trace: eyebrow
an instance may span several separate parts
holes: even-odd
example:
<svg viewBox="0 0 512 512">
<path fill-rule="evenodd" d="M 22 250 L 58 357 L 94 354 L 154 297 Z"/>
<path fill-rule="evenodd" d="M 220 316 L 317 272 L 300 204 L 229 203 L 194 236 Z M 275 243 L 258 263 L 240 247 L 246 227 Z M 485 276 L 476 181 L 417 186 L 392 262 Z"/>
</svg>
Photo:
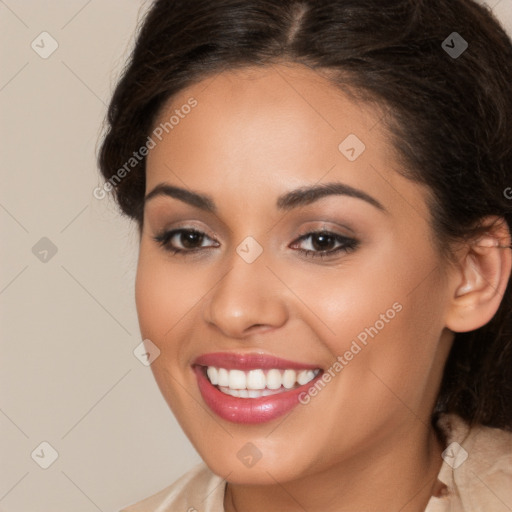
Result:
<svg viewBox="0 0 512 512">
<path fill-rule="evenodd" d="M 356 198 L 364 201 L 384 212 L 388 212 L 380 202 L 370 195 L 363 191 L 339 182 L 333 182 L 307 187 L 301 187 L 286 193 L 278 198 L 276 205 L 279 210 L 288 211 L 301 206 L 305 206 L 313 203 L 325 197 L 333 195 L 341 195 Z M 144 202 L 146 203 L 155 197 L 164 196 L 171 197 L 208 212 L 217 213 L 217 208 L 213 200 L 210 196 L 167 184 L 161 183 L 154 187 L 145 197 Z"/>
</svg>

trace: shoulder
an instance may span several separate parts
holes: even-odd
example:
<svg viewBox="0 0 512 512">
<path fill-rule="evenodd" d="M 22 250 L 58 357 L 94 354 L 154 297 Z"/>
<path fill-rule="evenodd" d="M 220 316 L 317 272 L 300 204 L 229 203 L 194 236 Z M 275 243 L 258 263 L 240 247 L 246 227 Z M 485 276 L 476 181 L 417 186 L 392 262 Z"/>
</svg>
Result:
<svg viewBox="0 0 512 512">
<path fill-rule="evenodd" d="M 439 475 L 439 479 L 448 485 L 449 491 L 458 497 L 463 510 L 470 510 L 476 512 L 486 512 L 490 510 L 497 512 L 512 510 L 512 432 L 505 430 L 479 425 L 470 428 L 464 420 L 455 414 L 446 414 L 439 419 L 438 426 L 446 434 L 447 442 L 446 448 L 443 454 L 443 463 Z"/>
<path fill-rule="evenodd" d="M 225 485 L 225 481 L 220 477 L 211 472 L 205 464 L 202 463 L 185 474 L 171 485 L 151 496 L 143 500 L 123 508 L 120 512 L 168 512 L 178 510 L 185 512 L 210 511 L 219 511 L 219 506 L 223 508 L 223 504 Z"/>
</svg>

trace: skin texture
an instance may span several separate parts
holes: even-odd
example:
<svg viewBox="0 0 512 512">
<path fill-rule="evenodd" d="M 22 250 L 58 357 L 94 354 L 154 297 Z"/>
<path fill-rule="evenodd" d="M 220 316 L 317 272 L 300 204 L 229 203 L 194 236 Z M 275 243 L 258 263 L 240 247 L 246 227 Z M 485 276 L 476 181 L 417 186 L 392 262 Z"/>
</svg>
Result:
<svg viewBox="0 0 512 512">
<path fill-rule="evenodd" d="M 136 283 L 136 301 L 142 335 L 162 351 L 151 367 L 160 390 L 189 438 L 210 468 L 229 482 L 224 503 L 227 511 L 341 511 L 424 510 L 435 485 L 443 451 L 430 426 L 430 417 L 455 330 L 470 330 L 486 323 L 495 314 L 510 273 L 510 253 L 495 248 L 495 239 L 509 244 L 508 231 L 503 226 L 473 247 L 460 246 L 453 266 L 436 249 L 426 202 L 428 190 L 398 175 L 395 157 L 380 121 L 384 111 L 350 99 L 316 73 L 300 66 L 280 64 L 262 68 L 224 72 L 183 90 L 165 107 L 157 124 L 194 96 L 198 104 L 148 155 L 146 193 L 163 182 L 209 196 L 218 208 L 210 214 L 175 198 L 158 196 L 146 202 Z M 221 419 L 208 409 L 200 394 L 191 364 L 198 355 L 212 352 L 265 353 L 328 370 L 364 329 L 374 325 L 397 302 L 402 308 L 307 405 L 296 406 L 288 415 L 260 425 L 239 425 Z M 356 197 L 335 194 L 285 212 L 275 206 L 278 197 L 294 188 L 340 182 L 365 192 L 381 203 L 385 212 Z M 313 239 L 299 241 L 300 235 L 323 229 L 358 241 L 356 249 L 323 258 L 303 255 L 299 249 L 313 249 Z M 200 252 L 173 255 L 153 239 L 165 230 L 191 227 L 205 233 Z M 351 163 L 337 147 L 351 133 L 365 143 L 366 150 Z M 250 265 L 236 253 L 237 246 L 249 235 L 264 249 L 261 255 Z M 249 469 L 236 456 L 248 441 L 261 451 L 261 459 Z M 181 248 L 179 237 L 174 237 L 174 245 Z M 326 250 L 340 246 L 334 241 Z"/>
</svg>

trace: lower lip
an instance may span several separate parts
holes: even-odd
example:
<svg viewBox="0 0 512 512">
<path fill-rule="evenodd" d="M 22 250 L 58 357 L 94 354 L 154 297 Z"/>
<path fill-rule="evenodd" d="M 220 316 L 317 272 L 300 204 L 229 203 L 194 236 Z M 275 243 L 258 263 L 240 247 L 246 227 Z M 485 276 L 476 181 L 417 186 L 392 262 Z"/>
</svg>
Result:
<svg viewBox="0 0 512 512">
<path fill-rule="evenodd" d="M 311 381 L 299 387 L 273 395 L 257 398 L 241 398 L 233 397 L 222 392 L 210 383 L 204 372 L 202 367 L 195 366 L 194 369 L 198 382 L 200 392 L 205 402 L 213 412 L 225 420 L 236 423 L 249 424 L 257 424 L 267 422 L 277 418 L 287 413 L 299 404 L 299 395 L 311 387 L 321 377 L 322 371 Z"/>
</svg>

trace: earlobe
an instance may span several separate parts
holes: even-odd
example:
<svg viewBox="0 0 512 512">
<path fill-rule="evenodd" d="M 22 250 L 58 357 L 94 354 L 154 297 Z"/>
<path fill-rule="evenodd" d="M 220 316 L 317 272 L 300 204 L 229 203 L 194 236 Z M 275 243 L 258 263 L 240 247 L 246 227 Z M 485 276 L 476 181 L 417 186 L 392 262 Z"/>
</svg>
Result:
<svg viewBox="0 0 512 512">
<path fill-rule="evenodd" d="M 504 294 L 511 274 L 512 258 L 510 246 L 510 232 L 504 219 L 488 218 L 490 228 L 486 234 L 468 245 L 461 258 L 455 276 L 453 294 L 445 326 L 454 332 L 466 332 L 477 329 L 488 323 L 497 312 Z"/>
</svg>

